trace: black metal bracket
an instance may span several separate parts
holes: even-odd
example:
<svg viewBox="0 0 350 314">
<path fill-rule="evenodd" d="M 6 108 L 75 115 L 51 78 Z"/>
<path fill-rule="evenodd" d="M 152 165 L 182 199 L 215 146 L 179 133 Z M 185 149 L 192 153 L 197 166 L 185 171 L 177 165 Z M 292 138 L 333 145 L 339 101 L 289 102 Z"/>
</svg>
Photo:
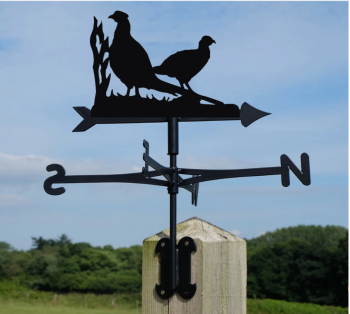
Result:
<svg viewBox="0 0 350 314">
<path fill-rule="evenodd" d="M 180 296 L 185 299 L 191 299 L 195 294 L 197 287 L 196 283 L 192 284 L 191 281 L 191 253 L 196 251 L 197 249 L 195 241 L 190 237 L 183 237 L 176 246 L 176 286 L 175 290 L 171 290 L 170 271 L 170 238 L 164 238 L 158 241 L 156 248 L 156 253 L 159 254 L 161 281 L 160 285 L 156 284 L 155 289 L 159 297 L 163 299 L 167 299 L 171 297 L 175 291 L 179 293 Z"/>
</svg>

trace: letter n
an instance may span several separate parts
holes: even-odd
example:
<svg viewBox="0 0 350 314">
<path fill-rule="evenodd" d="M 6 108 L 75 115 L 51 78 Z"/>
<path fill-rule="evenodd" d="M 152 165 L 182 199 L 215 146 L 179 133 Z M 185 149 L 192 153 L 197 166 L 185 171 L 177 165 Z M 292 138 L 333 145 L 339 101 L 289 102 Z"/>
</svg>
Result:
<svg viewBox="0 0 350 314">
<path fill-rule="evenodd" d="M 309 156 L 305 153 L 304 152 L 301 156 L 301 171 L 296 167 L 294 163 L 290 160 L 288 156 L 282 154 L 280 158 L 281 162 L 282 173 L 281 175 L 282 185 L 287 188 L 290 184 L 290 179 L 289 170 L 291 170 L 298 179 L 305 185 L 310 185 L 311 181 L 310 177 L 310 173 Z"/>
</svg>

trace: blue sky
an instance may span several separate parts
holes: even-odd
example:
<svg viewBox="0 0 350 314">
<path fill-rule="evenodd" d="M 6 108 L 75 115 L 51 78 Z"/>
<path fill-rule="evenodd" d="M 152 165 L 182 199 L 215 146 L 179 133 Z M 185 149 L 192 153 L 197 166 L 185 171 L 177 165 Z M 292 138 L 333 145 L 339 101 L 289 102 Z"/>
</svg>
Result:
<svg viewBox="0 0 350 314">
<path fill-rule="evenodd" d="M 32 237 L 56 238 L 64 232 L 75 242 L 87 242 L 101 246 L 109 244 L 117 247 L 141 244 L 144 239 L 169 227 L 169 197 L 165 188 L 130 184 L 109 184 L 65 185 L 66 193 L 60 196 L 48 196 L 43 189 L 43 182 L 51 173 L 46 172 L 46 166 L 52 163 L 62 164 L 68 174 L 101 174 L 139 172 L 143 165 L 143 138 L 150 142 L 150 156 L 167 166 L 167 124 L 98 125 L 83 133 L 71 133 L 82 119 L 71 107 L 80 106 L 92 107 L 95 93 L 92 65 L 93 59 L 89 42 L 94 16 L 103 24 L 104 33 L 112 41 L 116 23 L 107 17 L 118 9 L 129 14 L 132 35 L 147 51 L 153 65 L 159 65 L 166 58 L 177 51 L 196 48 L 202 36 L 209 34 L 217 43 L 211 46 L 211 57 L 207 65 L 191 82 L 191 87 L 198 93 L 240 106 L 244 102 L 272 114 L 244 128 L 238 121 L 189 123 L 180 123 L 180 152 L 177 165 L 185 168 L 222 169 L 269 167 L 279 166 L 280 155 L 285 154 L 300 168 L 300 154 L 309 153 L 311 168 L 311 186 L 305 187 L 291 174 L 291 186 L 283 188 L 279 176 L 232 179 L 200 183 L 198 207 L 191 206 L 189 192 L 181 190 L 178 196 L 178 222 L 196 216 L 244 238 L 251 238 L 274 229 L 302 224 L 348 226 L 348 2 L 49 2 L 0 2 L 0 241 L 6 241 L 18 249 L 30 249 Z M 125 94 L 126 88 L 113 73 L 109 90 Z M 159 76 L 164 80 L 178 85 L 175 79 Z M 140 89 L 142 95 L 151 94 L 149 90 Z"/>
</svg>

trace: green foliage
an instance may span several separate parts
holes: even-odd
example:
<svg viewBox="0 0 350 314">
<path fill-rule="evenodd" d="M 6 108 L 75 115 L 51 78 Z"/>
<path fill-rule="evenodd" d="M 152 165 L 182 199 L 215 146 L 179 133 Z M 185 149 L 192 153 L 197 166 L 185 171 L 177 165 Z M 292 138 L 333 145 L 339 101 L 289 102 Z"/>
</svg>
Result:
<svg viewBox="0 0 350 314">
<path fill-rule="evenodd" d="M 299 226 L 280 229 L 251 240 L 247 240 L 248 276 L 247 296 L 252 297 L 327 305 L 348 306 L 348 234 L 346 228 L 333 226 Z M 7 242 L 0 242 L 0 282 L 11 282 L 19 287 L 41 291 L 50 291 L 54 293 L 61 293 L 127 294 L 140 293 L 142 280 L 142 247 L 138 245 L 114 249 L 110 244 L 102 247 L 94 247 L 87 243 L 74 243 L 64 234 L 56 239 L 33 238 L 33 248 L 26 252 L 14 250 Z"/>
<path fill-rule="evenodd" d="M 0 241 L 0 250 L 10 251 L 14 250 L 13 249 L 10 244 L 6 243 L 7 242 Z"/>
<path fill-rule="evenodd" d="M 299 227 L 282 229 L 263 237 L 263 239 L 252 239 L 253 245 L 248 245 L 248 297 L 270 298 L 272 299 L 321 304 L 322 305 L 338 305 L 348 307 L 347 289 L 348 285 L 348 235 L 346 229 L 344 233 L 339 232 L 342 228 L 326 226 L 322 232 L 322 228 L 313 226 L 309 228 L 309 235 L 304 225 Z M 324 234 L 329 235 L 330 230 L 336 231 L 336 236 L 330 236 L 330 240 L 325 239 Z M 299 234 L 299 238 L 287 238 L 288 234 L 292 236 Z M 320 239 L 315 238 L 315 234 L 320 235 Z M 335 246 L 334 242 L 338 236 L 338 241 Z M 308 243 L 305 239 L 312 241 Z"/>
<path fill-rule="evenodd" d="M 0 251 L 0 280 L 10 280 L 18 282 L 29 288 L 36 290 L 60 292 L 102 293 L 135 293 L 141 291 L 142 247 L 138 245 L 127 248 L 114 249 L 111 245 L 103 247 L 93 247 L 88 243 L 74 243 L 64 234 L 56 239 L 33 238 L 33 249 L 26 252 L 11 251 L 11 247 L 3 242 Z"/>
<path fill-rule="evenodd" d="M 328 225 L 324 227 L 320 226 L 310 225 L 298 225 L 300 226 L 277 229 L 273 232 L 268 232 L 263 235 L 253 239 L 247 241 L 247 246 L 249 249 L 256 248 L 261 248 L 266 246 L 271 247 L 276 244 L 285 242 L 293 238 L 295 238 L 309 243 L 312 245 L 325 247 L 326 248 L 337 247 L 339 240 L 346 235 L 347 229 L 343 227 L 339 226 L 330 226 Z"/>
<path fill-rule="evenodd" d="M 281 301 L 273 300 L 269 299 L 261 300 L 257 300 L 247 299 L 247 310 L 248 314 L 347 314 L 349 310 L 344 308 L 331 306 L 322 306 L 314 304 L 301 303 Z"/>
</svg>

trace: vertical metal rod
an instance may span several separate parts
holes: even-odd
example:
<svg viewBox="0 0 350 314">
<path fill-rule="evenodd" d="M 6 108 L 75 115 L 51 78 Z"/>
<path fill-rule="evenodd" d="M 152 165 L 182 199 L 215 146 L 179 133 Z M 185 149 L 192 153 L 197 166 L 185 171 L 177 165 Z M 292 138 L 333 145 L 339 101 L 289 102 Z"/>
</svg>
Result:
<svg viewBox="0 0 350 314">
<path fill-rule="evenodd" d="M 170 117 L 168 121 L 168 155 L 170 155 L 170 167 L 174 169 L 174 173 L 172 175 L 172 185 L 168 187 L 168 192 L 170 195 L 170 255 L 170 278 L 171 288 L 175 292 L 177 283 L 176 282 L 176 198 L 178 191 L 178 172 L 177 168 L 176 157 L 179 151 L 178 138 L 178 117 Z"/>
</svg>

